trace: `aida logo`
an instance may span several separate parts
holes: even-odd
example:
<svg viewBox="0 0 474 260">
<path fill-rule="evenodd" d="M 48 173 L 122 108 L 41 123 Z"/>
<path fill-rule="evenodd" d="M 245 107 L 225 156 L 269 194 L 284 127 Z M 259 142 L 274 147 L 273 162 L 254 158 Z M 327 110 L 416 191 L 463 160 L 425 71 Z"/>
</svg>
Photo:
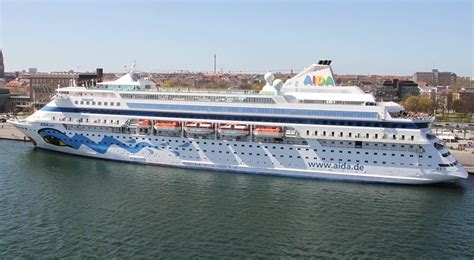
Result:
<svg viewBox="0 0 474 260">
<path fill-rule="evenodd" d="M 321 75 L 307 75 L 304 80 L 304 84 L 306 85 L 321 86 L 334 86 L 334 81 L 332 77 L 330 76 L 325 77 Z"/>
</svg>

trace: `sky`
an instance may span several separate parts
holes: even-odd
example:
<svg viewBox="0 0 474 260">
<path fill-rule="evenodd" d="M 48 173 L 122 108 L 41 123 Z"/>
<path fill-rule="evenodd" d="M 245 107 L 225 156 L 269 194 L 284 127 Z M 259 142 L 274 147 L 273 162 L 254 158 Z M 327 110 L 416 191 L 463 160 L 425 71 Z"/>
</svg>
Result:
<svg viewBox="0 0 474 260">
<path fill-rule="evenodd" d="M 473 1 L 469 0 L 392 0 L 343 0 L 337 1 L 271 0 L 220 0 L 170 1 L 148 0 L 0 0 L 0 45 L 4 55 L 6 71 L 15 71 L 36 67 L 40 71 L 94 71 L 96 67 L 103 67 L 105 72 L 121 72 L 135 60 L 137 70 L 154 72 L 183 70 L 198 71 L 213 71 L 213 55 L 217 54 L 217 69 L 224 71 L 259 73 L 270 71 L 297 71 L 321 59 L 332 59 L 335 74 L 359 74 L 410 75 L 417 71 L 429 71 L 434 67 L 444 71 L 451 71 L 463 76 L 474 76 L 473 61 L 474 44 L 473 39 Z"/>
</svg>

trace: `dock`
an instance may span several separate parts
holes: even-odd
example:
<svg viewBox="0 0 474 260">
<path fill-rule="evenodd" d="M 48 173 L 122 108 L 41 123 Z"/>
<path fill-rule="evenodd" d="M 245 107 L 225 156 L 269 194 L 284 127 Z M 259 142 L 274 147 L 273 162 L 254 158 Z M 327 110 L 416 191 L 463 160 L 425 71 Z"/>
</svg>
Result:
<svg viewBox="0 0 474 260">
<path fill-rule="evenodd" d="M 19 141 L 29 142 L 29 140 L 23 133 L 12 126 L 11 124 L 7 123 L 0 123 L 0 139 L 10 140 L 14 140 Z"/>
<path fill-rule="evenodd" d="M 466 151 L 450 150 L 451 154 L 455 155 L 454 156 L 464 167 L 470 174 L 474 174 L 474 151 L 470 152 L 471 151 Z"/>
</svg>

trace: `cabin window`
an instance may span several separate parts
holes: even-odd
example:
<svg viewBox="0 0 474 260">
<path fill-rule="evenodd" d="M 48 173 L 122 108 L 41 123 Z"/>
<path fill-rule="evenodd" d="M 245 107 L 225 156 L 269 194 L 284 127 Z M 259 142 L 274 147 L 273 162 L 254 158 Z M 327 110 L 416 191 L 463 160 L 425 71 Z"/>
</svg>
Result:
<svg viewBox="0 0 474 260">
<path fill-rule="evenodd" d="M 362 148 L 362 141 L 355 141 L 355 148 Z"/>
</svg>

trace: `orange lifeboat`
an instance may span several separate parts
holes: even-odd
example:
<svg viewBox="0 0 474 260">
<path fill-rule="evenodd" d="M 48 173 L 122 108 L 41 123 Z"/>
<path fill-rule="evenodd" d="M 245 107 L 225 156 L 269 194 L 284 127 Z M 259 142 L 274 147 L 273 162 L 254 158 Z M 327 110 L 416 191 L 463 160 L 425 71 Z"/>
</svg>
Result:
<svg viewBox="0 0 474 260">
<path fill-rule="evenodd" d="M 185 122 L 184 129 L 185 131 L 190 134 L 201 135 L 205 135 L 210 134 L 214 132 L 214 124 L 206 122 L 187 122 L 186 124 Z"/>
<path fill-rule="evenodd" d="M 247 136 L 249 133 L 249 128 L 247 125 L 239 124 L 221 124 L 219 127 L 218 131 L 220 135 L 225 136 L 234 137 L 238 137 Z"/>
<path fill-rule="evenodd" d="M 284 133 L 283 128 L 281 127 L 261 126 L 256 126 L 253 131 L 253 135 L 256 137 L 269 138 L 279 138 L 283 137 Z"/>
<path fill-rule="evenodd" d="M 142 127 L 151 126 L 151 121 L 146 119 L 144 120 L 138 120 L 138 125 Z"/>
<path fill-rule="evenodd" d="M 156 131 L 169 132 L 178 132 L 181 130 L 180 123 L 175 121 L 159 121 L 155 123 L 154 128 Z"/>
</svg>

